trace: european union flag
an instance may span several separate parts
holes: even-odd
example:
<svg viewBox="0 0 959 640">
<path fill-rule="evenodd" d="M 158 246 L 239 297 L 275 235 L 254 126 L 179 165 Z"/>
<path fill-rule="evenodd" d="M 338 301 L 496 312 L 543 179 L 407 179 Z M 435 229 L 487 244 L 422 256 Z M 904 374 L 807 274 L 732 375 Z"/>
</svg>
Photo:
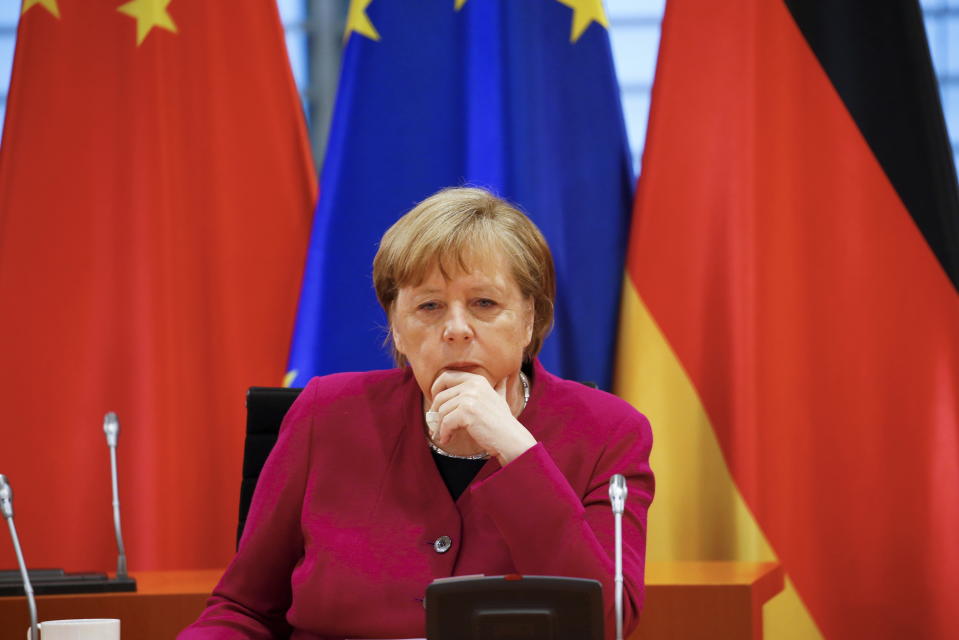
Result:
<svg viewBox="0 0 959 640">
<path fill-rule="evenodd" d="M 377 304 L 372 287 L 371 264 L 381 234 L 410 207 L 443 187 L 467 184 L 485 187 L 519 205 L 540 226 L 554 253 L 559 284 L 554 328 L 540 355 L 546 368 L 566 378 L 594 381 L 609 389 L 632 193 L 633 178 L 602 0 L 353 0 L 349 12 L 346 46 L 290 360 L 291 384 L 302 385 L 314 374 L 391 367 L 389 352 L 383 345 L 387 320 Z"/>
</svg>

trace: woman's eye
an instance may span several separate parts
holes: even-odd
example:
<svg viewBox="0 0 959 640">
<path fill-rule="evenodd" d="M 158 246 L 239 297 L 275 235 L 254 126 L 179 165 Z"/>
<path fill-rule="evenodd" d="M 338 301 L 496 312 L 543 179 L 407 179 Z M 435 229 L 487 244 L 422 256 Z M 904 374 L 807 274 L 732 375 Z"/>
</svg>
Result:
<svg viewBox="0 0 959 640">
<path fill-rule="evenodd" d="M 479 308 L 490 308 L 494 307 L 498 304 L 493 300 L 485 298 L 477 299 L 475 303 Z"/>
<path fill-rule="evenodd" d="M 430 301 L 419 304 L 417 308 L 421 310 L 427 311 L 431 311 L 435 310 L 439 308 L 439 304 L 434 301 Z"/>
</svg>

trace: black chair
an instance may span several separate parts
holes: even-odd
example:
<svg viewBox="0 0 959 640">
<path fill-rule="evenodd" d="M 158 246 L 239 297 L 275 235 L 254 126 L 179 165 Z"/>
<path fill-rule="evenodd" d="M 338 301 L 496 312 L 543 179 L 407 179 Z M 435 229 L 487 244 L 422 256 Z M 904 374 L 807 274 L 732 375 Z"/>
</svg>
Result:
<svg viewBox="0 0 959 640">
<path fill-rule="evenodd" d="M 247 414 L 245 443 L 244 448 L 237 534 L 237 545 L 242 534 L 255 487 L 261 470 L 277 439 L 280 426 L 285 415 L 302 390 L 301 388 L 264 387 L 250 387 L 247 393 L 246 404 Z"/>
</svg>

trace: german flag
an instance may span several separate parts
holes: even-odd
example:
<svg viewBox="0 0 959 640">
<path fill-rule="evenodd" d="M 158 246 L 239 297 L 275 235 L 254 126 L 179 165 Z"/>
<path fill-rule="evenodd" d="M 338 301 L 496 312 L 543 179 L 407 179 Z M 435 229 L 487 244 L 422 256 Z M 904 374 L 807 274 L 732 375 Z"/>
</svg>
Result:
<svg viewBox="0 0 959 640">
<path fill-rule="evenodd" d="M 766 606 L 766 629 L 770 637 L 959 637 L 959 619 L 954 612 L 959 585 L 959 191 L 917 2 L 736 0 L 714 3 L 671 0 L 666 9 L 646 145 L 630 237 L 616 380 L 617 391 L 651 417 L 657 441 L 653 454 L 658 496 L 650 515 L 650 560 L 779 559 L 790 576 L 786 592 Z"/>
</svg>

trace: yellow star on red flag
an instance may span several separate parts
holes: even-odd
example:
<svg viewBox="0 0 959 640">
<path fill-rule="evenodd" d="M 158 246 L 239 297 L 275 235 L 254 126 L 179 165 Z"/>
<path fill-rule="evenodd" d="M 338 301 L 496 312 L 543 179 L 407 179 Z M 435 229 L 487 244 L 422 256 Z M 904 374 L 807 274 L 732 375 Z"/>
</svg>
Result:
<svg viewBox="0 0 959 640">
<path fill-rule="evenodd" d="M 603 7 L 602 0 L 556 0 L 569 7 L 573 10 L 573 18 L 571 30 L 570 42 L 575 43 L 590 24 L 595 21 L 608 29 L 609 25 L 608 20 Z"/>
<path fill-rule="evenodd" d="M 172 0 L 132 0 L 117 8 L 118 11 L 135 19 L 137 24 L 137 45 L 139 46 L 154 27 L 161 27 L 176 34 L 177 28 L 168 12 L 167 8 Z"/>
<path fill-rule="evenodd" d="M 58 18 L 60 17 L 59 6 L 58 8 L 57 0 L 24 0 L 22 7 L 21 15 L 25 14 L 30 8 L 37 5 L 42 6 L 48 10 L 53 15 Z"/>
</svg>

